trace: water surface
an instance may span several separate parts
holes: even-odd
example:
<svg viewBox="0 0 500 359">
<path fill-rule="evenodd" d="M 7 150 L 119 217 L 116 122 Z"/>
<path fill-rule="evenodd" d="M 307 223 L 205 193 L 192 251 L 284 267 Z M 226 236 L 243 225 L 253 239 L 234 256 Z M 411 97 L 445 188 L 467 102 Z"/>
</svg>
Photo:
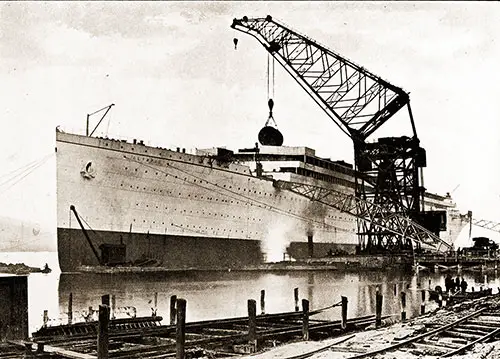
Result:
<svg viewBox="0 0 500 359">
<path fill-rule="evenodd" d="M 299 299 L 309 299 L 311 310 L 327 307 L 339 302 L 342 296 L 348 297 L 348 317 L 355 317 L 375 313 L 375 294 L 378 289 L 384 296 L 382 314 L 399 317 L 401 312 L 400 295 L 403 290 L 407 296 L 407 317 L 411 318 L 420 312 L 421 288 L 428 288 L 431 280 L 431 289 L 440 284 L 444 289 L 444 273 L 405 273 L 398 271 L 374 271 L 354 273 L 346 273 L 335 271 L 249 272 L 232 271 L 125 274 L 61 274 L 57 267 L 57 253 L 2 253 L 0 261 L 16 263 L 23 262 L 29 265 L 41 267 L 47 262 L 54 271 L 49 274 L 30 274 L 28 278 L 29 293 L 28 297 L 30 334 L 43 324 L 43 310 L 49 310 L 50 325 L 67 321 L 69 294 L 73 293 L 73 309 L 75 321 L 83 321 L 90 308 L 97 309 L 103 294 L 115 295 L 119 318 L 135 314 L 139 316 L 151 315 L 154 304 L 154 297 L 157 292 L 157 314 L 164 317 L 164 323 L 168 322 L 170 295 L 176 295 L 187 300 L 187 321 L 193 321 L 247 315 L 247 299 L 255 299 L 260 314 L 260 290 L 266 290 L 265 311 L 271 313 L 294 310 L 294 288 L 299 288 Z M 491 274 L 486 278 L 480 273 L 463 273 L 470 287 L 492 287 L 495 294 L 500 286 L 500 277 Z M 318 319 L 340 319 L 340 306 L 322 312 Z M 436 303 L 427 304 L 427 309 L 436 308 Z"/>
</svg>

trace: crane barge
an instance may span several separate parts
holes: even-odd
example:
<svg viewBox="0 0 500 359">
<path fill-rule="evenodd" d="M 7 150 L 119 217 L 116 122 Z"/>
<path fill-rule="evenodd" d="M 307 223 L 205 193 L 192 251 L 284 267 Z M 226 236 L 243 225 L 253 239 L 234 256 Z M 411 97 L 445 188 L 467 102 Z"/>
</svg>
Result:
<svg viewBox="0 0 500 359">
<path fill-rule="evenodd" d="M 353 141 L 355 166 L 355 199 L 339 199 L 339 194 L 325 189 L 311 189 L 309 185 L 284 183 L 276 185 L 302 194 L 313 200 L 319 200 L 317 192 L 323 193 L 319 196 L 324 203 L 341 208 L 348 208 L 358 220 L 359 249 L 363 252 L 395 252 L 419 250 L 422 243 L 435 247 L 438 251 L 451 249 L 451 245 L 438 238 L 439 232 L 446 229 L 446 214 L 442 211 L 423 211 L 424 193 L 422 169 L 426 166 L 426 152 L 420 145 L 410 105 L 409 94 L 373 73 L 269 16 L 263 17 L 234 19 L 231 27 L 257 39 L 274 59 L 291 75 L 304 90 L 324 111 L 331 120 Z M 377 142 L 368 143 L 367 139 L 396 113 L 406 105 L 412 130 L 411 136 L 379 138 Z M 346 201 L 356 204 L 346 207 Z"/>
</svg>

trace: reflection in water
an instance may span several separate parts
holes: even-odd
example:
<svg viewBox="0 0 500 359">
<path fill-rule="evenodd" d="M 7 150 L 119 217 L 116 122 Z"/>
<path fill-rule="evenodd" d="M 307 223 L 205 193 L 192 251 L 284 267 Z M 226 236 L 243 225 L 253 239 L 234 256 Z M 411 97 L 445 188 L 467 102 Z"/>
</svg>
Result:
<svg viewBox="0 0 500 359">
<path fill-rule="evenodd" d="M 415 275 L 396 272 L 375 272 L 345 273 L 330 271 L 316 271 L 279 273 L 263 272 L 236 272 L 187 272 L 152 274 L 62 274 L 59 283 L 59 310 L 63 318 L 67 312 L 68 295 L 73 292 L 73 309 L 76 318 L 82 320 L 89 307 L 98 308 L 101 295 L 106 294 L 116 295 L 117 308 L 121 309 L 122 316 L 126 316 L 124 307 L 135 306 L 138 316 L 150 315 L 153 308 L 154 292 L 158 293 L 158 315 L 169 318 L 169 297 L 174 294 L 187 300 L 187 320 L 190 321 L 247 315 L 247 299 L 254 299 L 259 302 L 261 289 L 266 290 L 266 314 L 294 310 L 293 288 L 299 288 L 299 297 L 309 299 L 311 309 L 323 308 L 339 302 L 342 295 L 348 297 L 348 317 L 355 317 L 375 313 L 375 296 L 377 289 L 384 295 L 382 314 L 399 317 L 401 310 L 401 291 L 406 293 L 406 310 L 408 318 L 418 315 L 420 311 L 422 288 L 428 289 L 428 282 L 430 278 L 432 290 L 437 285 L 444 287 L 444 275 L 439 273 Z M 322 313 L 321 319 L 340 319 L 340 306 Z M 484 276 L 464 275 L 470 284 L 469 288 L 485 281 Z M 427 306 L 427 310 L 435 308 L 437 304 L 433 303 Z M 497 285 L 490 281 L 490 286 L 496 289 Z M 496 283 L 498 279 L 491 277 Z"/>
</svg>

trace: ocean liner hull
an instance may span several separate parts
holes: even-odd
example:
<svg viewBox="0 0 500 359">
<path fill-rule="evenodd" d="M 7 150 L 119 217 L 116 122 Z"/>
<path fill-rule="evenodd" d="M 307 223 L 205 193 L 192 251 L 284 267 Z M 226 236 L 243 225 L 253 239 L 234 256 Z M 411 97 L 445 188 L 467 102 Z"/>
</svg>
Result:
<svg viewBox="0 0 500 359">
<path fill-rule="evenodd" d="M 341 253 L 353 254 L 357 243 L 355 218 L 334 208 L 323 205 L 288 191 L 281 191 L 273 186 L 273 179 L 306 183 L 354 194 L 352 170 L 333 162 L 315 157 L 314 151 L 305 147 L 297 148 L 276 147 L 261 150 L 259 155 L 268 169 L 258 175 L 256 169 L 257 160 L 249 161 L 246 154 L 228 156 L 227 151 L 200 151 L 196 154 L 188 154 L 180 148 L 174 151 L 158 147 L 151 147 L 136 141 L 131 142 L 69 134 L 57 130 L 57 241 L 61 272 L 85 271 L 94 268 L 155 268 L 161 270 L 249 268 L 267 262 L 330 256 Z M 448 210 L 448 229 L 443 238 L 451 243 L 467 220 L 453 214 L 454 205 L 450 197 L 426 196 L 427 209 Z M 70 210 L 73 205 L 77 213 Z"/>
<path fill-rule="evenodd" d="M 340 249 L 353 253 L 356 244 L 355 219 L 332 208 L 316 204 L 296 194 L 278 191 L 269 178 L 253 176 L 248 166 L 224 160 L 215 156 L 190 154 L 121 141 L 68 134 L 57 131 L 57 186 L 58 250 L 60 267 L 63 272 L 81 271 L 89 267 L 103 265 L 103 259 L 107 258 L 105 265 L 154 267 L 170 269 L 182 269 L 239 268 L 287 258 L 301 259 L 310 256 L 324 256 Z M 88 239 L 70 208 L 73 204 L 84 225 Z M 352 189 L 331 183 L 339 190 L 352 191 Z"/>
</svg>

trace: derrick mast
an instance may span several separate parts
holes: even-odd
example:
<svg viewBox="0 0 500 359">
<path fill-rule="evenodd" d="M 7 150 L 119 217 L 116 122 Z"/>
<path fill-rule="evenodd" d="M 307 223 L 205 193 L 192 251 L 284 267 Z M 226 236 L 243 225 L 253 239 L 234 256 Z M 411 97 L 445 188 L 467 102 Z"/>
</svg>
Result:
<svg viewBox="0 0 500 359">
<path fill-rule="evenodd" d="M 394 220 L 390 214 L 401 215 L 419 223 L 435 234 L 439 234 L 442 224 L 432 216 L 423 211 L 423 200 L 424 190 L 420 180 L 422 168 L 426 166 L 425 151 L 420 145 L 411 111 L 408 93 L 378 76 L 302 34 L 268 16 L 264 18 L 248 18 L 234 19 L 231 27 L 256 38 L 274 58 L 300 85 L 342 131 L 353 140 L 355 169 L 355 196 L 366 201 L 370 201 L 385 208 L 386 213 L 377 220 L 384 225 L 375 225 L 371 222 L 358 220 L 359 250 L 367 252 L 413 250 L 411 240 L 394 235 L 393 231 L 384 229 L 392 227 Z M 396 113 L 406 105 L 412 130 L 411 136 L 381 138 L 376 142 L 368 142 L 367 139 Z"/>
</svg>

